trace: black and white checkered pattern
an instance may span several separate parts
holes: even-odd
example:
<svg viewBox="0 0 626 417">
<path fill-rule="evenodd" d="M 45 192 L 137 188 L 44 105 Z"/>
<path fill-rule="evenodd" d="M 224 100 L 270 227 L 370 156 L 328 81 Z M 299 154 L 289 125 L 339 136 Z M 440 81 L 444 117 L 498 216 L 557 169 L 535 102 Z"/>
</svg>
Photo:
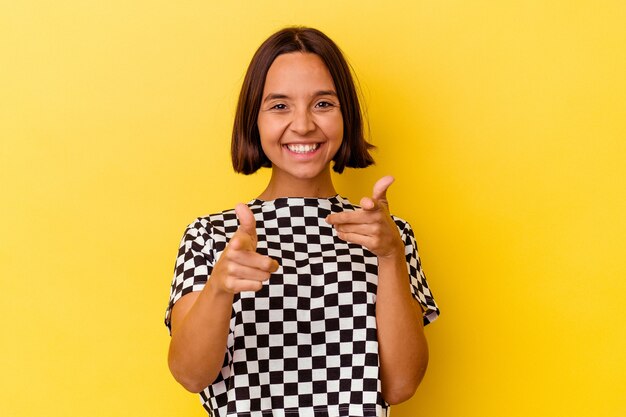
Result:
<svg viewBox="0 0 626 417">
<path fill-rule="evenodd" d="M 202 402 L 210 416 L 268 417 L 291 416 L 331 417 L 340 416 L 387 416 L 389 407 L 381 395 L 375 312 L 377 281 L 377 257 L 362 246 L 342 241 L 324 219 L 330 213 L 356 209 L 346 198 L 336 196 L 327 199 L 307 198 L 281 198 L 271 201 L 254 200 L 248 204 L 255 216 L 258 238 L 257 252 L 275 258 L 281 266 L 259 292 L 243 292 L 235 296 L 223 367 L 217 379 L 201 393 Z M 201 290 L 209 278 L 213 266 L 239 226 L 234 210 L 228 211 L 200 218 L 188 226 L 180 245 L 165 323 L 170 327 L 170 313 L 175 302 L 189 292 Z M 432 321 L 440 314 L 422 270 L 414 236 L 409 224 L 400 218 L 394 217 L 406 246 L 406 255 L 412 293 L 423 307 L 425 324 Z"/>
</svg>

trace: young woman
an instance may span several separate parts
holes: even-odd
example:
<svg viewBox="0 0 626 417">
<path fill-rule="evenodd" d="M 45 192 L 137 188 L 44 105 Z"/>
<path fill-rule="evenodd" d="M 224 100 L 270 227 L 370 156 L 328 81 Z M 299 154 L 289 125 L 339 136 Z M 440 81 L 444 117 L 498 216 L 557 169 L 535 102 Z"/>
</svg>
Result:
<svg viewBox="0 0 626 417">
<path fill-rule="evenodd" d="M 245 77 L 234 122 L 232 145 L 233 166 L 238 173 L 250 174 L 265 166 L 273 171 L 267 189 L 246 205 L 197 219 L 187 227 L 180 245 L 166 318 L 172 336 L 169 351 L 169 366 L 173 375 L 186 389 L 199 393 L 210 416 L 386 416 L 390 405 L 412 397 L 425 372 L 429 353 L 422 327 L 440 314 L 423 274 L 412 229 L 406 221 L 389 214 L 386 191 L 394 179 L 386 176 L 374 184 L 372 196 L 363 198 L 358 207 L 336 193 L 329 169 L 342 172 L 345 167 L 361 168 L 373 164 L 363 133 L 360 107 L 349 67 L 337 46 L 324 34 L 312 28 L 286 28 L 270 36 L 255 53 Z"/>
</svg>

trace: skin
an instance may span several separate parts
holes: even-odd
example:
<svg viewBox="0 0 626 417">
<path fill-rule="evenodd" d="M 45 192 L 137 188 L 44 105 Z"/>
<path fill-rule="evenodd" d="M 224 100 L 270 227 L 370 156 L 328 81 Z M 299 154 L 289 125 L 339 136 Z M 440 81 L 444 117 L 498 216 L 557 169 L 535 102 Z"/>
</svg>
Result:
<svg viewBox="0 0 626 417">
<path fill-rule="evenodd" d="M 424 375 L 428 364 L 428 347 L 424 332 L 421 306 L 412 297 L 408 283 L 409 279 L 404 251 L 404 246 L 398 230 L 390 215 L 386 192 L 394 180 L 392 176 L 386 176 L 377 181 L 373 188 L 372 197 L 363 197 L 360 202 L 362 209 L 350 212 L 335 213 L 327 216 L 327 222 L 333 225 L 341 239 L 364 246 L 378 257 L 378 273 L 379 277 L 376 306 L 376 314 L 381 372 L 382 397 L 390 404 L 396 404 L 407 400 L 414 394 Z"/>
<path fill-rule="evenodd" d="M 330 175 L 330 163 L 342 141 L 343 121 L 334 83 L 326 67 L 317 55 L 297 52 L 278 56 L 268 71 L 258 123 L 262 148 L 273 164 L 270 182 L 259 198 L 265 200 L 292 196 L 326 198 L 337 194 Z M 376 311 L 381 369 L 382 393 L 386 401 L 392 404 L 404 401 L 413 395 L 424 375 L 428 360 L 428 349 L 423 330 L 421 307 L 411 296 L 403 243 L 397 228 L 389 213 L 386 191 L 393 181 L 393 177 L 384 177 L 375 184 L 372 196 L 361 199 L 362 210 L 331 214 L 325 221 L 334 226 L 341 239 L 363 245 L 378 257 L 379 271 Z M 235 209 L 240 225 L 215 266 L 209 281 L 203 290 L 185 295 L 174 305 L 171 322 L 172 332 L 168 360 L 171 373 L 188 391 L 199 392 L 215 380 L 221 369 L 228 335 L 233 296 L 242 291 L 258 291 L 279 265 L 274 259 L 256 253 L 257 238 L 254 217 L 247 205 L 239 204 Z M 292 150 L 295 144 L 315 147 L 311 152 L 299 153 Z"/>
<path fill-rule="evenodd" d="M 269 200 L 281 197 L 297 196 L 306 197 L 328 197 L 336 194 L 331 178 L 329 164 L 341 145 L 343 133 L 343 119 L 333 80 L 327 68 L 319 56 L 308 53 L 291 53 L 278 56 L 269 69 L 264 87 L 262 104 L 257 121 L 263 150 L 272 163 L 272 175 L 266 190 L 261 194 L 260 199 Z M 289 150 L 288 145 L 319 145 L 315 152 L 304 154 L 297 154 Z"/>
</svg>

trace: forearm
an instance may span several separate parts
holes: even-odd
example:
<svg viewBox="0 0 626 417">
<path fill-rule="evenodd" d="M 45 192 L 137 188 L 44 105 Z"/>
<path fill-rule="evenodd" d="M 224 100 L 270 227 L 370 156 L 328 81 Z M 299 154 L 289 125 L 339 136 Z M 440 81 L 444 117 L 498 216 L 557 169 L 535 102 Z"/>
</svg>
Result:
<svg viewBox="0 0 626 417">
<path fill-rule="evenodd" d="M 172 338 L 170 343 L 168 360 L 170 369 L 175 379 L 188 390 L 194 392 L 199 392 L 215 380 L 222 367 L 226 348 L 232 309 L 233 295 L 216 290 L 208 283 L 202 291 L 188 295 L 189 299 L 182 298 L 175 307 L 182 302 L 179 313 L 180 319 L 173 327 Z"/>
<path fill-rule="evenodd" d="M 428 362 L 428 348 L 423 330 L 423 321 L 419 305 L 411 295 L 406 263 L 403 255 L 399 254 L 397 256 L 385 258 L 379 258 L 379 280 L 377 293 L 376 314 L 378 333 L 382 390 L 383 398 L 390 403 L 398 403 L 406 400 L 414 394 L 425 373 Z"/>
</svg>

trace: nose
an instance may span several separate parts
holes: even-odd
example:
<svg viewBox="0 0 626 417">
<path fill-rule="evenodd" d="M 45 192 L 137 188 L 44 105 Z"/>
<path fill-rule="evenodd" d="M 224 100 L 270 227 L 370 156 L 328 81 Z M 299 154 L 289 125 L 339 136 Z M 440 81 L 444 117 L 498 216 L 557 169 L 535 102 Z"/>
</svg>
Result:
<svg viewBox="0 0 626 417">
<path fill-rule="evenodd" d="M 309 133 L 315 129 L 315 124 L 313 118 L 308 109 L 304 108 L 296 110 L 293 114 L 293 118 L 290 125 L 291 130 L 298 134 L 303 136 Z"/>
</svg>

